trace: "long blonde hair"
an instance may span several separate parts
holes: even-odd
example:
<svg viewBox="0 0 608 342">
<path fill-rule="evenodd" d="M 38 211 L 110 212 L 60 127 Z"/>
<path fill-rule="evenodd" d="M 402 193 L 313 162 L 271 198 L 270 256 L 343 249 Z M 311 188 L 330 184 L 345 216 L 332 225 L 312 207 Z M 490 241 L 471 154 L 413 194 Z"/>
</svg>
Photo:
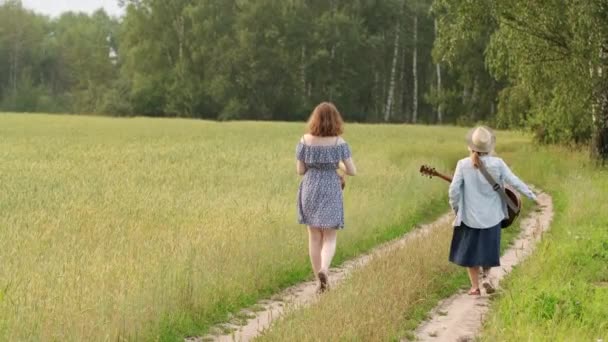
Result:
<svg viewBox="0 0 608 342">
<path fill-rule="evenodd" d="M 473 150 L 469 148 L 471 160 L 472 160 L 474 168 L 479 169 L 481 163 L 480 158 L 482 156 L 488 155 L 490 153 L 481 153 Z"/>
</svg>

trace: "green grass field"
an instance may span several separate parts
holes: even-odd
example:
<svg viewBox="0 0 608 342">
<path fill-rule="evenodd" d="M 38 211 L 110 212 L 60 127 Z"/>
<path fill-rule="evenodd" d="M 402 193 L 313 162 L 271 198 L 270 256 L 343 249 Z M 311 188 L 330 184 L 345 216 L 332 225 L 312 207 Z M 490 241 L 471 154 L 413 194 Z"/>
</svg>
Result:
<svg viewBox="0 0 608 342">
<path fill-rule="evenodd" d="M 311 277 L 307 253 L 307 231 L 296 223 L 295 197 L 299 179 L 295 172 L 295 146 L 304 129 L 304 124 L 251 122 L 222 123 L 168 119 L 116 119 L 92 117 L 1 114 L 0 123 L 0 283 L 0 340 L 179 340 L 186 336 L 204 334 L 210 325 L 280 289 Z M 485 332 L 488 340 L 507 333 L 515 339 L 544 335 L 559 318 L 566 337 L 581 331 L 591 338 L 606 331 L 606 273 L 605 245 L 607 175 L 584 165 L 586 159 L 560 150 L 531 149 L 527 136 L 499 131 L 499 152 L 524 178 L 556 194 L 558 214 L 553 232 L 532 261 L 516 272 L 523 282 L 509 281 L 509 286 L 523 295 L 500 298 Z M 419 164 L 428 163 L 448 172 L 466 152 L 462 139 L 467 129 L 396 125 L 352 125 L 347 125 L 345 138 L 351 145 L 360 175 L 349 179 L 345 195 L 347 229 L 339 234 L 336 264 L 408 231 L 414 224 L 430 220 L 447 210 L 447 183 L 418 176 Z M 464 278 L 446 264 L 428 267 L 429 287 L 425 304 L 400 313 L 388 332 L 407 332 L 436 300 L 462 284 Z M 372 332 L 385 328 L 380 320 L 368 321 L 365 315 L 352 315 L 351 326 L 360 323 Z M 563 314 L 563 303 L 574 297 L 583 304 L 571 314 Z M 557 313 L 533 316 L 555 302 Z M 417 259 L 424 250 L 413 249 L 400 257 Z M 395 281 L 412 270 L 406 267 L 391 278 Z M 562 255 L 567 255 L 567 272 L 554 272 L 563 267 Z M 369 332 L 349 335 L 355 339 L 370 336 Z M 346 283 L 344 293 L 359 285 Z M 358 293 L 360 301 L 375 294 Z M 377 270 L 394 270 L 394 264 Z M 325 301 L 340 294 L 332 291 Z M 361 279 L 374 279 L 363 273 Z"/>
<path fill-rule="evenodd" d="M 383 257 L 374 259 L 371 263 L 358 270 L 337 290 L 324 295 L 317 304 L 303 310 L 295 311 L 279 322 L 268 332 L 257 340 L 262 341 L 398 341 L 402 338 L 415 339 L 413 332 L 439 300 L 450 296 L 460 288 L 469 290 L 470 284 L 464 269 L 451 264 L 447 261 L 452 235 L 452 226 L 449 222 L 428 235 L 409 240 L 403 248 L 394 251 Z M 501 248 L 504 251 L 520 231 L 518 224 L 502 231 Z M 526 216 L 535 207 L 527 200 L 521 216 Z M 499 338 L 494 341 L 503 341 Z"/>
<path fill-rule="evenodd" d="M 499 153 L 523 179 L 539 186 L 554 196 L 556 215 L 552 228 L 531 258 L 516 268 L 503 285 L 505 289 L 493 304 L 490 316 L 485 324 L 480 341 L 591 341 L 608 340 L 608 172 L 592 165 L 583 153 L 555 148 L 537 148 L 525 143 L 506 146 L 499 135 Z M 449 227 L 445 227 L 445 233 L 410 243 L 407 247 L 377 260 L 357 272 L 337 291 L 324 295 L 317 304 L 289 315 L 259 340 L 264 341 L 374 340 L 391 341 L 413 336 L 411 332 L 425 317 L 438 300 L 449 296 L 460 286 L 468 287 L 468 280 L 463 269 L 448 264 L 446 259 L 451 235 Z M 503 248 L 516 231 L 509 229 L 503 240 Z"/>
<path fill-rule="evenodd" d="M 280 289 L 310 277 L 305 228 L 296 224 L 295 196 L 299 180 L 295 173 L 294 148 L 305 127 L 301 124 L 239 122 L 227 123 L 162 119 L 116 119 L 92 117 L 0 114 L 0 237 L 0 312 L 0 340 L 115 340 L 119 338 L 172 340 L 203 333 L 212 323 L 224 320 L 228 314 Z M 361 175 L 349 180 L 345 195 L 348 228 L 340 234 L 336 264 L 402 233 L 417 222 L 428 220 L 446 209 L 445 184 L 421 178 L 416 171 L 423 161 L 447 170 L 462 153 L 463 129 L 399 126 L 348 125 L 345 137 L 350 143 Z"/>
<path fill-rule="evenodd" d="M 608 170 L 595 167 L 586 157 L 585 153 L 568 151 L 561 149 L 545 149 L 517 158 L 528 165 L 520 171 L 523 176 L 534 180 L 538 185 L 551 192 L 554 198 L 556 212 L 552 228 L 531 258 L 509 276 L 505 285 L 506 290 L 493 307 L 482 336 L 484 341 L 608 341 Z"/>
</svg>

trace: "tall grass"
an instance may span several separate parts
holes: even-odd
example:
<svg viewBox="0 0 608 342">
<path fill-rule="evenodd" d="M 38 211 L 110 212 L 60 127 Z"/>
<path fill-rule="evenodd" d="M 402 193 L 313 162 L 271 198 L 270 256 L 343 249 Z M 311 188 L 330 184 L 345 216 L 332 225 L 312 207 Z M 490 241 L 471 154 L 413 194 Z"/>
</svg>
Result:
<svg viewBox="0 0 608 342">
<path fill-rule="evenodd" d="M 587 341 L 608 340 L 608 193 L 608 172 L 594 167 L 583 153 L 553 148 L 536 148 L 524 141 L 501 135 L 499 139 L 499 153 L 524 180 L 537 185 L 554 196 L 556 215 L 551 230 L 528 260 L 514 270 L 501 285 L 506 287 L 493 306 L 481 338 L 485 341 Z M 258 340 L 265 341 L 318 341 L 323 340 L 388 341 L 411 336 L 410 330 L 417 326 L 437 300 L 451 295 L 457 288 L 468 284 L 464 270 L 447 263 L 450 232 L 449 226 L 444 231 L 438 230 L 434 236 L 417 239 L 401 250 L 376 260 L 357 272 L 338 289 L 323 296 L 317 304 L 290 314 Z M 503 238 L 503 250 L 518 230 L 510 228 Z M 531 203 L 527 202 L 525 208 L 532 209 Z"/>
<path fill-rule="evenodd" d="M 465 270 L 448 262 L 447 258 L 453 230 L 451 223 L 434 228 L 430 234 L 417 236 L 407 241 L 403 248 L 377 258 L 353 274 L 343 285 L 327 294 L 311 307 L 293 312 L 279 322 L 257 340 L 264 341 L 396 341 L 404 337 L 414 340 L 413 331 L 428 316 L 428 312 L 435 306 L 440 299 L 448 297 L 461 288 L 470 288 L 469 282 Z M 502 231 L 501 249 L 505 250 L 521 229 L 516 224 L 510 228 Z M 526 215 L 531 211 L 528 207 L 522 215 Z"/>
<path fill-rule="evenodd" d="M 305 229 L 296 224 L 295 195 L 298 183 L 294 160 L 295 144 L 303 131 L 302 124 L 238 122 L 230 123 L 158 119 L 116 119 L 85 117 L 4 114 L 0 116 L 0 308 L 0 340 L 172 340 L 203 333 L 212 323 L 226 319 L 227 314 L 285 286 L 309 277 Z M 453 142 L 462 140 L 464 129 L 424 127 L 349 125 L 345 137 L 351 144 L 361 175 L 348 181 L 345 198 L 347 228 L 339 234 L 337 263 L 401 233 L 430 215 L 445 210 L 445 184 L 420 178 L 417 174 L 418 165 L 425 161 L 445 170 L 462 154 L 462 146 Z M 516 142 L 525 138 L 516 134 L 508 137 Z"/>
<path fill-rule="evenodd" d="M 437 300 L 438 294 L 446 294 L 456 289 L 458 280 L 463 278 L 457 275 L 457 268 L 445 262 L 445 252 L 450 242 L 450 224 L 433 229 L 430 234 L 417 236 L 407 242 L 403 248 L 392 251 L 382 257 L 372 260 L 364 269 L 355 271 L 349 279 L 337 289 L 326 294 L 315 305 L 290 315 L 276 324 L 269 332 L 257 340 L 264 341 L 389 341 L 405 334 L 403 323 L 424 314 L 424 311 L 418 311 L 420 304 L 430 299 Z M 446 283 L 446 279 L 455 280 Z"/>
<path fill-rule="evenodd" d="M 529 167 L 522 171 L 527 177 L 532 178 L 553 194 L 556 205 L 556 213 L 552 228 L 538 248 L 536 254 L 510 275 L 505 284 L 505 292 L 494 305 L 482 336 L 484 341 L 589 341 L 608 340 L 608 173 L 606 169 L 597 169 L 583 154 L 559 149 L 542 150 L 530 153 L 531 158 L 526 158 Z"/>
</svg>

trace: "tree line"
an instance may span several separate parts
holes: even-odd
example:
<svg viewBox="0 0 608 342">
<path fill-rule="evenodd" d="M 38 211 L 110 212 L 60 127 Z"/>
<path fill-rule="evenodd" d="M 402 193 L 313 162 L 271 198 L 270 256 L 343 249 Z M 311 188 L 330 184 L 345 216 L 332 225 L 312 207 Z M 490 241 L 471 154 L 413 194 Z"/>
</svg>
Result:
<svg viewBox="0 0 608 342">
<path fill-rule="evenodd" d="M 496 99 L 498 108 L 494 123 L 500 127 L 525 127 L 531 129 L 539 141 L 547 143 L 564 143 L 574 145 L 591 143 L 591 152 L 602 160 L 608 160 L 608 0 L 520 0 L 504 1 L 482 0 L 434 0 L 433 12 L 438 19 L 439 26 L 434 53 L 436 58 L 450 64 L 460 66 L 470 50 L 483 51 L 485 68 L 485 73 L 467 73 L 474 84 L 488 75 L 500 84 Z"/>
<path fill-rule="evenodd" d="M 349 121 L 471 124 L 482 121 L 503 128 L 528 128 L 541 142 L 583 144 L 593 141 L 595 155 L 608 157 L 608 69 L 608 9 L 606 0 L 515 0 L 511 1 L 425 0 L 120 0 L 126 14 L 114 19 L 101 10 L 92 14 L 66 13 L 57 18 L 46 17 L 24 8 L 19 0 L 0 0 L 0 110 L 4 111 L 188 117 L 221 120 L 303 120 L 314 105 L 325 99 L 335 102 Z"/>
<path fill-rule="evenodd" d="M 4 69 L 0 77 L 0 104 L 3 111 L 32 111 L 187 117 L 211 119 L 301 120 L 307 116 L 314 105 L 323 100 L 335 101 L 349 120 L 367 122 L 436 122 L 450 119 L 449 115 L 439 115 L 428 97 L 436 82 L 437 70 L 431 56 L 435 31 L 429 0 L 342 1 L 338 0 L 260 0 L 252 1 L 230 0 L 125 0 L 125 16 L 119 19 L 109 17 L 102 9 L 91 15 L 67 13 L 57 18 L 48 18 L 25 9 L 18 0 L 8 0 L 0 8 L 0 63 Z"/>
</svg>

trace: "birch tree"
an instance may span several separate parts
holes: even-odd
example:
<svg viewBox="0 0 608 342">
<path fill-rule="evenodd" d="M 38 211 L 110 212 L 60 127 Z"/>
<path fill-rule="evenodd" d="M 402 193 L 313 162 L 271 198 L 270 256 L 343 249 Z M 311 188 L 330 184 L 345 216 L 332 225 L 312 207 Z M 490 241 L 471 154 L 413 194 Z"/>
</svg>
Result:
<svg viewBox="0 0 608 342">
<path fill-rule="evenodd" d="M 438 61 L 435 66 L 436 72 L 436 82 L 437 80 L 436 91 L 439 97 L 442 91 L 442 80 L 441 67 L 441 63 Z M 437 122 L 440 124 L 444 123 L 443 122 L 443 112 L 442 103 L 438 102 L 436 106 L 437 118 Z M 434 22 L 434 29 L 435 37 L 437 36 L 438 32 L 437 28 L 438 28 L 437 20 L 435 17 Z"/>
<path fill-rule="evenodd" d="M 418 19 L 417 2 L 414 2 L 413 35 L 413 62 L 412 66 L 413 84 L 412 120 L 411 121 L 415 124 L 418 118 Z"/>
<path fill-rule="evenodd" d="M 393 55 L 391 67 L 390 77 L 390 81 L 384 114 L 384 121 L 387 122 L 390 120 L 391 114 L 393 107 L 396 83 L 397 67 L 398 60 L 399 56 L 400 47 L 401 29 L 401 23 L 404 12 L 403 10 L 405 6 L 405 1 L 403 1 L 401 5 L 401 9 L 399 17 L 395 25 L 395 34 L 393 46 Z"/>
</svg>

